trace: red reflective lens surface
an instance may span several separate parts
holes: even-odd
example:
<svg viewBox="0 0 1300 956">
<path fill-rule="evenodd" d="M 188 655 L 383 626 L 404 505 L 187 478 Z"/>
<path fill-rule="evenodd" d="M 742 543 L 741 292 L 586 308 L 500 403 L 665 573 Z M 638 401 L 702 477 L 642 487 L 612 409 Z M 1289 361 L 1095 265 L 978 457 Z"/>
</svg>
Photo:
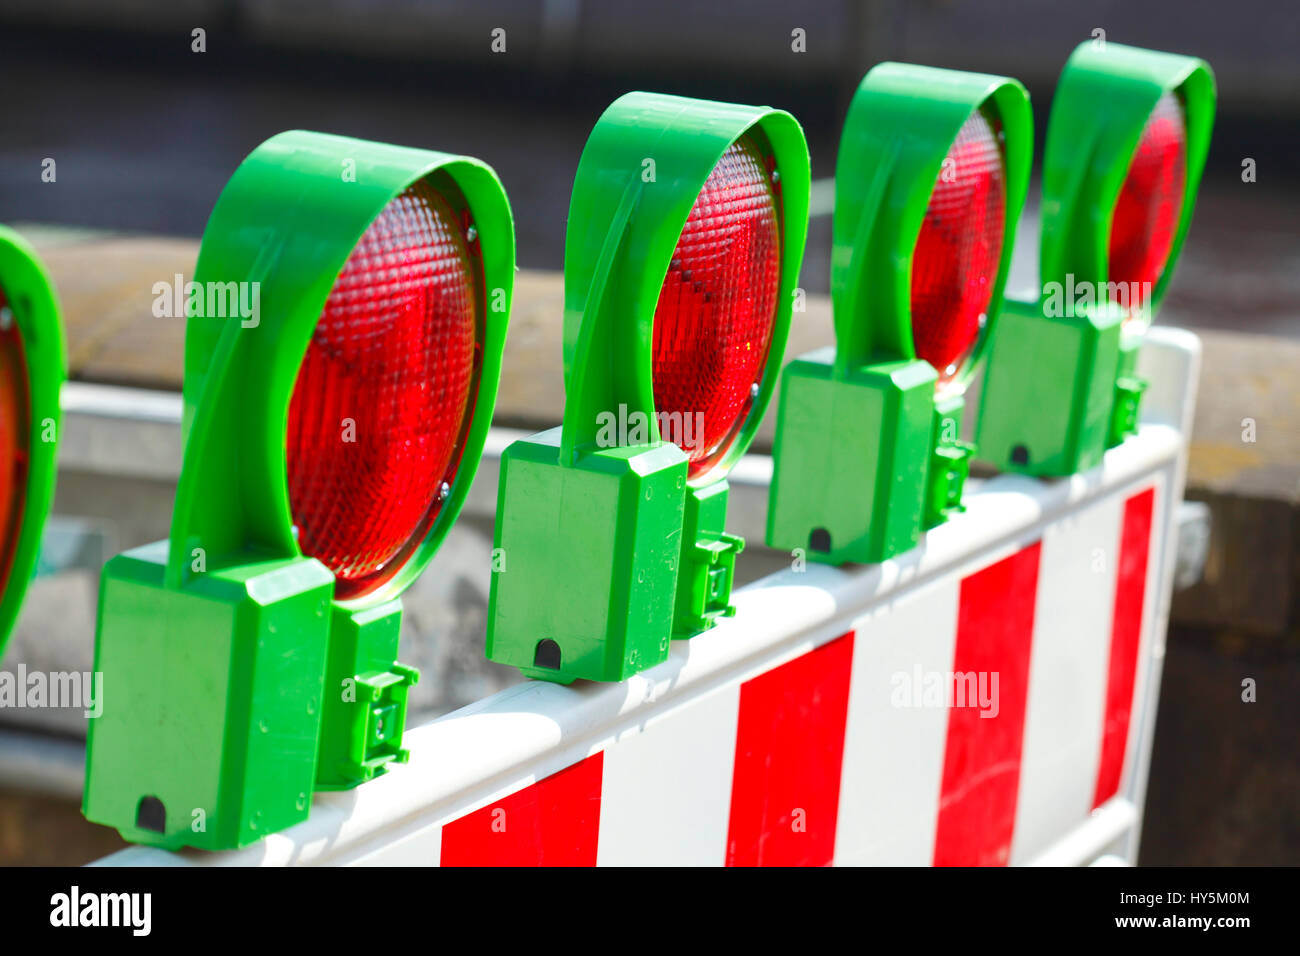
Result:
<svg viewBox="0 0 1300 956">
<path fill-rule="evenodd" d="M 913 253 L 911 279 L 912 338 L 916 356 L 929 362 L 938 372 L 940 390 L 959 376 L 981 337 L 1000 265 L 1005 221 L 1005 162 L 994 128 L 982 112 L 976 111 L 962 127 L 941 166 Z"/>
<path fill-rule="evenodd" d="M 1143 318 L 1154 286 L 1164 272 L 1177 232 L 1184 198 L 1186 151 L 1186 132 L 1182 107 L 1176 95 L 1170 92 L 1161 97 L 1146 123 L 1114 209 L 1110 236 L 1108 282 L 1121 284 L 1121 302 L 1129 305 L 1130 319 Z"/>
<path fill-rule="evenodd" d="M 23 344 L 11 307 L 4 293 L 0 289 L 0 589 L 7 583 L 21 525 L 27 487 L 30 428 L 29 389 Z"/>
<path fill-rule="evenodd" d="M 765 369 L 775 324 L 780 272 L 780 242 L 776 192 L 762 152 L 745 137 L 728 148 L 712 171 L 691 210 L 675 250 L 656 306 L 653 334 L 653 391 L 662 437 L 675 442 L 688 454 L 690 478 L 704 474 L 725 455 L 748 416 Z"/>
<path fill-rule="evenodd" d="M 470 414 L 480 361 L 478 308 L 471 254 L 455 212 L 428 182 L 421 181 L 390 202 L 364 234 L 333 286 L 300 369 L 290 406 L 287 433 L 287 465 L 290 504 L 302 552 L 319 559 L 336 574 L 336 598 L 353 598 L 374 589 L 391 577 L 425 537 L 441 505 L 440 487 L 453 479 Z"/>
</svg>

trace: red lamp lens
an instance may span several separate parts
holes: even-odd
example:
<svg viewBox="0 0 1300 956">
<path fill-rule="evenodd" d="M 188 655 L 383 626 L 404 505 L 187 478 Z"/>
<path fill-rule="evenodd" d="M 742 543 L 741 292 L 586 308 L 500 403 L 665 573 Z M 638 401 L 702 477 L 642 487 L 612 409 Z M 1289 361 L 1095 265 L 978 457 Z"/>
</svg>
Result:
<svg viewBox="0 0 1300 956">
<path fill-rule="evenodd" d="M 30 412 L 28 393 L 29 387 L 23 342 L 10 306 L 4 292 L 0 289 L 0 589 L 7 583 L 18 539 L 25 503 L 29 462 Z"/>
<path fill-rule="evenodd" d="M 700 476 L 722 459 L 740 431 L 757 395 L 757 386 L 764 374 L 775 323 L 780 274 L 780 242 L 776 191 L 762 152 L 746 137 L 728 147 L 709 176 L 691 210 L 676 247 L 656 305 L 653 335 L 653 390 L 661 434 L 687 452 L 689 478 Z"/>
<path fill-rule="evenodd" d="M 365 594 L 391 578 L 425 537 L 441 507 L 443 482 L 452 483 L 470 417 L 481 359 L 476 273 L 462 228 L 451 206 L 427 181 L 420 181 L 391 201 L 365 232 L 337 278 L 317 324 L 295 384 L 287 425 L 287 467 L 290 504 L 302 552 L 319 559 L 336 574 L 336 597 L 343 599 Z"/>
<path fill-rule="evenodd" d="M 1109 283 L 1124 283 L 1131 319 L 1144 312 L 1149 303 L 1152 290 L 1164 271 L 1177 233 L 1183 204 L 1186 168 L 1186 131 L 1182 106 L 1174 92 L 1167 92 L 1159 100 L 1144 127 L 1113 213 L 1109 245 Z"/>
<path fill-rule="evenodd" d="M 957 378 L 977 345 L 986 322 L 1001 259 L 1005 224 L 1005 161 L 992 123 L 978 110 L 963 125 L 948 152 L 931 195 L 912 258 L 911 289 L 912 338 L 916 356 L 929 362 L 939 372 L 939 390 Z"/>
</svg>

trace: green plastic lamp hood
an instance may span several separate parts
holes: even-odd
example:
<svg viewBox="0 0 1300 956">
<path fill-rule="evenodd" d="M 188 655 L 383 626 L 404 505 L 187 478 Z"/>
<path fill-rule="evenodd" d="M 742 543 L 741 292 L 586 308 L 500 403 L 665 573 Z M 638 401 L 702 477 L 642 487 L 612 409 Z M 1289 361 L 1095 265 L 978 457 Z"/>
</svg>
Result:
<svg viewBox="0 0 1300 956">
<path fill-rule="evenodd" d="M 61 425 L 60 392 L 65 376 L 64 345 L 57 300 L 50 280 L 34 251 L 16 232 L 0 225 L 0 458 L 0 508 L 5 509 L 0 516 L 0 657 L 14 626 L 39 555 L 42 531 L 52 503 L 55 485 L 57 442 Z"/>
</svg>

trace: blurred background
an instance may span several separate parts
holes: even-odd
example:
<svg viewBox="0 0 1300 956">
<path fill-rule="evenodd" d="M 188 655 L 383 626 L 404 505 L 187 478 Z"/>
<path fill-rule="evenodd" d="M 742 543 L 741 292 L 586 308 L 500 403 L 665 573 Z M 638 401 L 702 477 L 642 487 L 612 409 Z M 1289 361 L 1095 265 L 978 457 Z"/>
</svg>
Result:
<svg viewBox="0 0 1300 956">
<path fill-rule="evenodd" d="M 206 218 L 231 171 L 262 139 L 287 128 L 306 128 L 479 156 L 498 170 L 515 211 L 521 272 L 497 416 L 499 427 L 538 429 L 560 420 L 560 270 L 571 183 L 586 136 L 605 105 L 627 90 L 644 89 L 784 107 L 804 124 L 813 161 L 814 209 L 801 284 L 815 298 L 787 353 L 831 342 L 827 294 L 835 148 L 848 101 L 865 70 L 885 59 L 1014 75 L 1031 91 L 1040 151 L 1056 77 L 1073 47 L 1103 31 L 1106 40 L 1204 57 L 1217 73 L 1219 110 L 1194 222 L 1159 321 L 1197 330 L 1206 352 L 1186 496 L 1207 503 L 1213 527 L 1203 579 L 1176 593 L 1146 809 L 1143 864 L 1300 863 L 1300 164 L 1300 74 L 1296 7 L 1268 0 L 1044 3 L 1039 0 L 715 0 L 707 4 L 613 0 L 126 0 L 5 0 L 0 7 L 0 219 L 33 240 L 54 275 L 63 304 L 74 383 L 60 451 L 59 485 L 40 572 L 0 669 L 90 670 L 99 566 L 115 551 L 166 536 L 180 454 L 178 420 L 183 322 L 151 315 L 152 284 L 190 273 Z M 447 711 L 516 681 L 518 675 L 482 661 L 496 469 L 484 467 L 462 523 L 408 598 L 401 659 L 425 672 L 416 703 L 423 717 Z M 116 835 L 83 822 L 77 810 L 85 730 L 80 711 L 0 710 L 0 862 L 84 862 L 117 847 Z M 1033 183 L 1018 238 L 1011 285 L 1036 285 L 1037 183 Z M 754 546 L 743 554 L 741 574 L 750 580 L 787 562 Z M 1241 702 L 1242 679 L 1257 681 L 1257 703 Z M 1254 421 L 1256 441 L 1243 441 L 1244 419 Z"/>
</svg>

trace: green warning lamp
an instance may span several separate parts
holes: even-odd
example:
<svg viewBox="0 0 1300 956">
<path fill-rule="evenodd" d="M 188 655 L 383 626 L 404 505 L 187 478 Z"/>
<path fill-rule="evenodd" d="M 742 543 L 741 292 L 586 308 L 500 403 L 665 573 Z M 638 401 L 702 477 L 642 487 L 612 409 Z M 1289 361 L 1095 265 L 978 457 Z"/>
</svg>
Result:
<svg viewBox="0 0 1300 956">
<path fill-rule="evenodd" d="M 980 400 L 978 431 L 980 457 L 1005 470 L 1043 476 L 1067 475 L 1099 464 L 1104 450 L 1136 432 L 1143 383 L 1136 374 L 1137 354 L 1143 336 L 1166 292 L 1191 218 L 1208 148 L 1215 106 L 1214 79 L 1208 66 L 1200 59 L 1087 40 L 1073 52 L 1061 75 L 1053 102 L 1044 155 L 1039 298 L 1034 301 L 1006 300 L 994 337 Z"/>
<path fill-rule="evenodd" d="M 831 285 L 836 345 L 794 359 L 785 369 L 779 405 L 767 529 L 767 544 L 825 563 L 878 562 L 917 545 L 921 532 L 958 511 L 972 447 L 959 439 L 965 389 L 980 362 L 1000 302 L 1031 163 L 1032 118 L 1025 88 L 1009 78 L 885 62 L 867 73 L 850 105 L 837 160 Z"/>
<path fill-rule="evenodd" d="M 57 444 L 60 425 L 60 390 L 65 377 L 64 346 L 57 302 L 50 279 L 32 249 L 16 232 L 0 225 L 0 657 L 14 625 L 39 555 L 41 536 L 54 494 Z"/>
<path fill-rule="evenodd" d="M 103 570 L 95 667 L 105 675 L 104 714 L 90 723 L 83 813 L 137 843 L 216 849 L 242 846 L 306 818 L 312 791 L 354 787 L 407 758 L 402 742 L 409 688 L 419 674 L 396 662 L 402 593 L 432 557 L 463 504 L 484 444 L 495 401 L 514 273 L 514 227 L 505 193 L 491 169 L 475 159 L 296 130 L 269 138 L 240 165 L 223 191 L 207 224 L 187 302 L 184 396 L 185 451 L 169 540 L 119 554 Z"/>
<path fill-rule="evenodd" d="M 739 538 L 725 531 L 729 471 L 751 442 L 773 389 L 783 353 L 806 235 L 810 181 L 806 142 L 795 118 L 778 110 L 635 92 L 617 99 L 599 119 L 583 152 L 572 195 L 566 244 L 564 345 L 566 402 L 562 426 L 514 443 L 503 454 L 495 535 L 500 562 L 492 574 L 486 655 L 536 678 L 565 683 L 581 678 L 615 682 L 667 659 L 671 638 L 689 638 L 728 613 Z"/>
</svg>

